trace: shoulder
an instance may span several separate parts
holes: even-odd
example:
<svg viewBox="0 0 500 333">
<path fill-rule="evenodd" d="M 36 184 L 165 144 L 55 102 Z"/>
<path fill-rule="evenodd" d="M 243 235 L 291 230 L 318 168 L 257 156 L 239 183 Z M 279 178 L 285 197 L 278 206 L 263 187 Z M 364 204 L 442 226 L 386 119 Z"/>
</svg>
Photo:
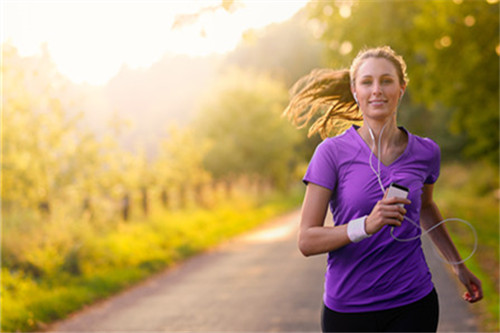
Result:
<svg viewBox="0 0 500 333">
<path fill-rule="evenodd" d="M 412 150 L 416 153 L 434 156 L 436 155 L 439 156 L 440 154 L 440 148 L 438 144 L 433 140 L 429 138 L 416 135 L 412 134 L 408 132 L 409 137 L 412 142 Z"/>
<path fill-rule="evenodd" d="M 335 164 L 336 156 L 337 156 L 336 145 L 334 138 L 326 138 L 318 144 L 313 155 L 312 160 L 313 161 L 321 160 L 332 165 Z"/>
<path fill-rule="evenodd" d="M 350 155 L 345 153 L 346 149 L 346 142 L 353 141 L 346 138 L 349 136 L 348 130 L 342 134 L 338 136 L 327 138 L 317 145 L 316 149 L 312 157 L 303 180 L 306 183 L 314 183 L 333 191 L 336 185 L 339 167 L 343 164 Z"/>
<path fill-rule="evenodd" d="M 423 165 L 427 166 L 427 175 L 425 179 L 424 184 L 434 184 L 439 176 L 440 171 L 441 155 L 439 145 L 431 139 L 414 135 L 412 137 L 413 144 L 412 145 L 411 153 L 415 161 L 420 161 Z"/>
<path fill-rule="evenodd" d="M 354 128 L 351 128 L 346 131 L 334 137 L 330 137 L 325 139 L 318 145 L 317 149 L 323 150 L 332 153 L 342 153 L 343 150 L 350 149 L 354 143 L 353 132 Z"/>
</svg>

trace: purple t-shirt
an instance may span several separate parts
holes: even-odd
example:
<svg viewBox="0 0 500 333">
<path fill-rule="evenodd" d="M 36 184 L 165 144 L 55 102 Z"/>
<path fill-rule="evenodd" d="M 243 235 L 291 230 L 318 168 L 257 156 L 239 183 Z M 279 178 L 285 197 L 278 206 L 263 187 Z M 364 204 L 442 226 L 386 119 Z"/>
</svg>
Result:
<svg viewBox="0 0 500 333">
<path fill-rule="evenodd" d="M 407 242 L 400 242 L 393 239 L 390 234 L 390 226 L 385 226 L 377 233 L 357 243 L 352 243 L 329 253 L 327 270 L 325 280 L 324 302 L 327 307 L 337 312 L 362 312 L 388 309 L 409 304 L 422 298 L 432 291 L 433 285 L 430 272 L 424 257 L 420 238 Z M 383 194 L 376 176 L 370 167 L 369 161 L 371 150 L 358 133 L 356 125 L 337 137 L 325 139 L 316 149 L 303 180 L 306 184 L 310 182 L 332 190 L 330 205 L 335 226 L 345 224 L 352 220 L 369 214 L 377 202 L 382 199 Z M 409 188 L 409 198 L 412 203 L 405 206 L 409 219 L 419 222 L 423 184 L 432 184 L 438 179 L 440 166 L 440 151 L 438 145 L 430 139 L 418 137 L 401 128 L 408 134 L 408 144 L 401 156 L 388 166 L 380 162 L 380 176 L 385 189 L 393 181 Z M 420 230 L 405 219 L 401 227 L 394 228 L 394 235 L 400 239 L 410 238 L 420 234 Z M 378 167 L 378 158 L 373 154 L 372 163 L 376 171 Z"/>
</svg>

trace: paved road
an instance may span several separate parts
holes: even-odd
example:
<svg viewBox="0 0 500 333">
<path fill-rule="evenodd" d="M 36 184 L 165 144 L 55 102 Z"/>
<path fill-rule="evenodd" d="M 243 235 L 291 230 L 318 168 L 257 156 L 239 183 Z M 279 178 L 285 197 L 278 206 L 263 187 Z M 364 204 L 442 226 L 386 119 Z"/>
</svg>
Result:
<svg viewBox="0 0 500 333">
<path fill-rule="evenodd" d="M 318 332 L 323 279 L 326 256 L 304 258 L 299 254 L 295 242 L 299 213 L 295 212 L 277 219 L 262 229 L 229 242 L 210 252 L 191 259 L 150 279 L 142 284 L 73 316 L 53 326 L 51 330 L 55 332 L 176 332 L 183 331 L 208 332 Z M 476 330 L 474 320 L 466 304 L 460 298 L 456 285 L 439 261 L 431 260 L 431 267 L 441 302 L 441 315 L 440 332 L 471 332 Z"/>
</svg>

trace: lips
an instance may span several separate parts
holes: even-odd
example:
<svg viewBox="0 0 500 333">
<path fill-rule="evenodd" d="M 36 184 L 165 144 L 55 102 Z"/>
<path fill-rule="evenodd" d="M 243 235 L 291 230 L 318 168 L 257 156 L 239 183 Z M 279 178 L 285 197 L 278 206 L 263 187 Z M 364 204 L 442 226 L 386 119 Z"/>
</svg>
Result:
<svg viewBox="0 0 500 333">
<path fill-rule="evenodd" d="M 376 106 L 377 105 L 382 105 L 388 101 L 385 100 L 371 100 L 373 101 L 369 101 L 369 104 Z"/>
</svg>

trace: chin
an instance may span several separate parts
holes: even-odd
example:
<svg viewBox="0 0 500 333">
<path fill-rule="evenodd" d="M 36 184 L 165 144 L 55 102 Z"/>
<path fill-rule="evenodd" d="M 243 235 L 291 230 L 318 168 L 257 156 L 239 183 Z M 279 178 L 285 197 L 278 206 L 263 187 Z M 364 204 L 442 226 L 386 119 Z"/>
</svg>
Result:
<svg viewBox="0 0 500 333">
<path fill-rule="evenodd" d="M 392 111 L 384 111 L 379 110 L 375 111 L 372 111 L 364 114 L 364 117 L 370 118 L 376 120 L 384 120 L 393 117 L 396 111 L 390 112 Z"/>
</svg>

